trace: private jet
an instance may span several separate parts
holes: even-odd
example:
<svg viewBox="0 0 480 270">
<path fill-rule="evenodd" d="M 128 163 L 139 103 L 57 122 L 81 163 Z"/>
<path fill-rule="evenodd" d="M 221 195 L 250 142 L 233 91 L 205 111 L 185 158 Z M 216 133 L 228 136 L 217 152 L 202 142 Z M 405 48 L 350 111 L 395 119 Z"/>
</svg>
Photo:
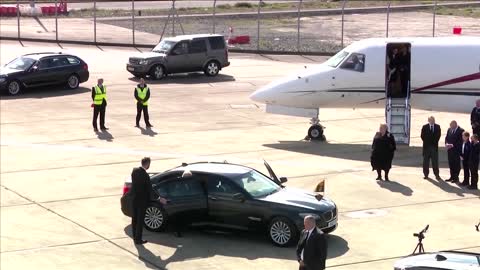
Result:
<svg viewBox="0 0 480 270">
<path fill-rule="evenodd" d="M 323 128 L 319 119 L 319 108 L 385 108 L 387 124 L 399 143 L 409 144 L 410 136 L 411 108 L 439 111 L 468 113 L 474 105 L 474 100 L 480 96 L 480 37 L 453 36 L 430 38 L 417 37 L 409 38 L 375 38 L 362 40 L 351 44 L 323 63 L 312 67 L 307 67 L 299 72 L 273 82 L 254 92 L 250 97 L 253 101 L 266 104 L 266 111 L 269 113 L 312 118 L 307 137 L 312 140 L 325 139 Z"/>
</svg>

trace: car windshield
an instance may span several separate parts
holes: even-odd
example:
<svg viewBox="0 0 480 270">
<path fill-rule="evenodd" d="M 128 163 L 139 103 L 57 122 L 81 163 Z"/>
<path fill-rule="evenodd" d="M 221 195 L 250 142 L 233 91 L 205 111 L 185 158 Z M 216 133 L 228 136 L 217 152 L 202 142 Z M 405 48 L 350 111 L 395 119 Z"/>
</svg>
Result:
<svg viewBox="0 0 480 270">
<path fill-rule="evenodd" d="M 36 60 L 31 58 L 21 57 L 19 57 L 7 64 L 5 67 L 10 69 L 21 70 L 25 70 L 29 68 L 34 64 Z"/>
<path fill-rule="evenodd" d="M 241 175 L 233 179 L 235 183 L 244 188 L 244 190 L 248 192 L 252 197 L 256 198 L 261 197 L 265 197 L 278 191 L 282 188 L 275 183 L 269 178 L 254 170 L 252 170 L 247 173 Z"/>
<path fill-rule="evenodd" d="M 175 44 L 177 42 L 171 41 L 163 40 L 151 51 L 159 53 L 165 53 L 169 51 Z"/>
<path fill-rule="evenodd" d="M 333 56 L 325 62 L 325 64 L 331 67 L 337 67 L 349 54 L 349 52 L 343 51 L 343 50 Z"/>
</svg>

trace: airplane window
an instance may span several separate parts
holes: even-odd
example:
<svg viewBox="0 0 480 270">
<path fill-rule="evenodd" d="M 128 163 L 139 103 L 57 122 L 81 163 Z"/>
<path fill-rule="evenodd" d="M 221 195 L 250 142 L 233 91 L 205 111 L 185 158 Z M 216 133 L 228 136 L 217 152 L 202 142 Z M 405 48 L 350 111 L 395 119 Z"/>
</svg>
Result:
<svg viewBox="0 0 480 270">
<path fill-rule="evenodd" d="M 365 55 L 363 54 L 356 53 L 352 53 L 344 63 L 342 63 L 341 68 L 344 69 L 360 72 L 364 72 L 365 64 Z"/>
<path fill-rule="evenodd" d="M 331 67 L 336 67 L 348 56 L 349 52 L 343 51 L 343 50 L 341 51 L 327 60 L 325 63 L 327 65 Z"/>
</svg>

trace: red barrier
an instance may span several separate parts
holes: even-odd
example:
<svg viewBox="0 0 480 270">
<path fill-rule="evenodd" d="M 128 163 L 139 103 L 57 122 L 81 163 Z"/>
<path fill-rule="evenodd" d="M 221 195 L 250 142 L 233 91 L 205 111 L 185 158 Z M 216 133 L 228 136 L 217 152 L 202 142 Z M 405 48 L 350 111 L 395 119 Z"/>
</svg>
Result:
<svg viewBox="0 0 480 270">
<path fill-rule="evenodd" d="M 17 8 L 15 7 L 7 7 L 7 16 L 16 16 L 17 12 Z"/>
<path fill-rule="evenodd" d="M 0 15 L 2 16 L 6 16 L 8 11 L 7 12 L 7 7 L 2 7 L 4 6 L 0 7 Z"/>
<path fill-rule="evenodd" d="M 453 34 L 457 35 L 461 35 L 462 29 L 462 27 L 457 26 L 453 28 Z"/>
<path fill-rule="evenodd" d="M 249 44 L 250 42 L 250 36 L 246 35 L 247 36 L 238 36 L 232 37 L 229 39 L 228 40 L 228 44 Z"/>
</svg>

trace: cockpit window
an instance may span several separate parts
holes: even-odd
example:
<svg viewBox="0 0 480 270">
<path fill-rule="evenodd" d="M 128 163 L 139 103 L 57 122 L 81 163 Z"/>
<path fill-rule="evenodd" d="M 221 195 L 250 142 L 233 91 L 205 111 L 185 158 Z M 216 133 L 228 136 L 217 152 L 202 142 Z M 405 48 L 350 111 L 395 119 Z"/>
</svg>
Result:
<svg viewBox="0 0 480 270">
<path fill-rule="evenodd" d="M 342 50 L 330 58 L 325 62 L 325 64 L 331 67 L 332 67 L 336 68 L 348 55 L 350 53 Z"/>
<path fill-rule="evenodd" d="M 360 72 L 364 72 L 365 66 L 365 55 L 363 54 L 356 53 L 352 53 L 345 62 L 342 63 L 341 68 L 344 69 Z"/>
</svg>

